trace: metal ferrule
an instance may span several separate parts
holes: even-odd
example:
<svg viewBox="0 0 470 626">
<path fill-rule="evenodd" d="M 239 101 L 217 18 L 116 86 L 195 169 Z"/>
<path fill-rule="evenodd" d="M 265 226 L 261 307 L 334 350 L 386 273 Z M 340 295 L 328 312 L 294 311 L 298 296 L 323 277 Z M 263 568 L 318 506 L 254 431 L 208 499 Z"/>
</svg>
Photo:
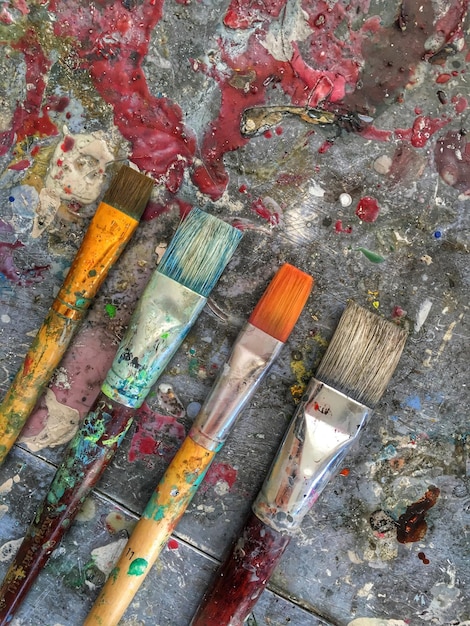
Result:
<svg viewBox="0 0 470 626">
<path fill-rule="evenodd" d="M 248 322 L 238 336 L 229 359 L 224 365 L 215 384 L 212 389 L 190 431 L 189 435 L 194 441 L 208 450 L 218 450 L 225 442 L 239 414 L 252 396 L 284 344 Z"/>
<path fill-rule="evenodd" d="M 334 476 L 346 455 L 354 444 L 366 422 L 370 409 L 317 380 L 312 379 L 302 401 L 293 418 L 269 473 L 253 505 L 253 511 L 257 517 L 277 531 L 290 533 L 297 528 L 330 479 Z"/>
<path fill-rule="evenodd" d="M 184 339 L 206 302 L 206 298 L 187 288 L 175 281 L 156 271 L 152 276 L 136 307 L 127 330 L 102 387 L 102 392 L 115 401 L 132 408 L 140 408 L 150 390 Z"/>
</svg>

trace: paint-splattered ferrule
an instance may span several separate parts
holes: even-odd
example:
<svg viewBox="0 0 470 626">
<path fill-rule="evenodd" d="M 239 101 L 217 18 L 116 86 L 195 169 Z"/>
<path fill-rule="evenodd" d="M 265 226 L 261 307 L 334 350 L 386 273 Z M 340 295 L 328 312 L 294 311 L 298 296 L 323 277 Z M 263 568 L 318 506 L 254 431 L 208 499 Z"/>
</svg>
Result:
<svg viewBox="0 0 470 626">
<path fill-rule="evenodd" d="M 279 532 L 290 533 L 295 530 L 329 481 L 337 471 L 344 458 L 358 438 L 359 434 L 366 422 L 370 409 L 323 383 L 313 378 L 310 383 L 303 400 L 296 411 L 269 473 L 253 506 L 254 513 L 263 521 Z"/>
<path fill-rule="evenodd" d="M 191 429 L 189 435 L 195 442 L 209 450 L 218 450 L 226 440 L 239 414 L 252 396 L 284 344 L 251 324 L 247 323 L 237 338 L 229 360 L 225 363 L 213 388 Z"/>
<path fill-rule="evenodd" d="M 132 408 L 140 408 L 147 395 L 191 328 L 206 302 L 206 298 L 187 288 L 170 278 L 156 271 L 152 276 L 136 307 L 127 331 L 120 345 L 112 365 L 102 386 L 103 393 L 117 402 Z"/>
</svg>

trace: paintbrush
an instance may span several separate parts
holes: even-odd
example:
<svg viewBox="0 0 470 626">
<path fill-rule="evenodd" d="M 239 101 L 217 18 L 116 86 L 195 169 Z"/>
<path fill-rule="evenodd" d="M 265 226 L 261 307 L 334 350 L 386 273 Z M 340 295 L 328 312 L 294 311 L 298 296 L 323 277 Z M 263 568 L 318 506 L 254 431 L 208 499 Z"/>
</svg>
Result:
<svg viewBox="0 0 470 626">
<path fill-rule="evenodd" d="M 214 458 L 224 443 L 241 411 L 251 397 L 286 341 L 296 322 L 309 295 L 313 282 L 312 277 L 286 263 L 277 273 L 236 340 L 230 358 L 224 366 L 189 433 L 152 495 L 119 560 L 85 621 L 83 626 L 98 625 L 113 626 L 118 623 L 186 509 Z"/>
<path fill-rule="evenodd" d="M 315 376 L 311 381 L 293 418 L 267 477 L 253 505 L 251 514 L 240 537 L 217 574 L 213 586 L 205 595 L 192 621 L 190 626 L 241 626 L 257 601 L 295 531 L 328 482 L 340 467 L 346 455 L 357 441 L 372 409 L 380 400 L 397 365 L 406 340 L 406 332 L 393 324 L 351 302 L 346 309 Z"/>
<path fill-rule="evenodd" d="M 154 183 L 152 179 L 126 166 L 122 166 L 107 190 L 92 219 L 63 284 L 5 396 L 0 406 L 0 464 L 3 462 L 64 354 L 74 334 L 98 290 L 134 232 L 151 194 Z"/>
<path fill-rule="evenodd" d="M 37 576 L 71 523 L 86 498 L 108 465 L 130 426 L 136 412 L 191 328 L 205 304 L 208 296 L 235 250 L 242 236 L 240 231 L 199 209 L 193 209 L 178 228 L 157 269 L 152 275 L 137 305 L 123 339 L 97 398 L 68 447 L 43 503 L 37 513 L 8 571 L 0 589 L 0 626 L 8 623 Z"/>
</svg>

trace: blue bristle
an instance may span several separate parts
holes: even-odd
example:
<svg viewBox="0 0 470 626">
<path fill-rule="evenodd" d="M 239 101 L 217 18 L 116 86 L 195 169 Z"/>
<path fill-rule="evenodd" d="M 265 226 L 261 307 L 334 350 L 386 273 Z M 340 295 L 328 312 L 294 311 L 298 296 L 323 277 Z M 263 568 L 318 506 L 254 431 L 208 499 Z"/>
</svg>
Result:
<svg viewBox="0 0 470 626">
<path fill-rule="evenodd" d="M 240 231 L 219 219 L 195 207 L 178 228 L 167 249 L 159 266 L 158 271 L 206 298 L 215 285 L 234 252 L 242 236 Z"/>
</svg>

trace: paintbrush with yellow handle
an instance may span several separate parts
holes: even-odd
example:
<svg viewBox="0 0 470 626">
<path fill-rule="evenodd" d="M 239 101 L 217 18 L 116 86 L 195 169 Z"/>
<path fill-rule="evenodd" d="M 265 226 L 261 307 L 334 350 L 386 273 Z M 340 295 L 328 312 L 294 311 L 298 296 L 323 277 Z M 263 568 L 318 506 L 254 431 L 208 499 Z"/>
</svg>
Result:
<svg viewBox="0 0 470 626">
<path fill-rule="evenodd" d="M 189 433 L 151 497 L 120 558 L 83 625 L 113 626 L 118 623 L 181 518 L 217 453 L 225 442 L 237 418 L 282 348 L 297 320 L 311 291 L 313 280 L 309 275 L 286 263 L 276 274 L 237 339 L 228 362 L 224 365 L 218 378 Z"/>
<path fill-rule="evenodd" d="M 19 435 L 25 423 L 62 358 L 78 326 L 109 271 L 121 254 L 136 228 L 149 199 L 154 183 L 152 179 L 126 166 L 122 166 L 112 181 L 88 228 L 63 284 L 5 396 L 0 406 L 0 464 L 2 463 Z"/>
</svg>

